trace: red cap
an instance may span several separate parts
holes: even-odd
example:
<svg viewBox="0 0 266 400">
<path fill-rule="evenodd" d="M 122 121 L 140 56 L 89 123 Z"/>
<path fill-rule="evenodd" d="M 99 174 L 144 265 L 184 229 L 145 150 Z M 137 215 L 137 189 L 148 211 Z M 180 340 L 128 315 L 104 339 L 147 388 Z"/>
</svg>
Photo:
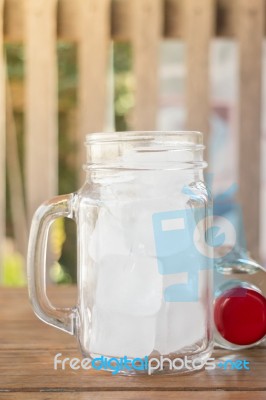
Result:
<svg viewBox="0 0 266 400">
<path fill-rule="evenodd" d="M 266 335 L 266 298 L 261 294 L 255 290 L 240 287 L 236 287 L 226 291 L 216 299 L 214 307 L 214 320 L 217 330 L 225 340 L 237 345 L 249 345 L 255 343 L 261 339 Z"/>
</svg>

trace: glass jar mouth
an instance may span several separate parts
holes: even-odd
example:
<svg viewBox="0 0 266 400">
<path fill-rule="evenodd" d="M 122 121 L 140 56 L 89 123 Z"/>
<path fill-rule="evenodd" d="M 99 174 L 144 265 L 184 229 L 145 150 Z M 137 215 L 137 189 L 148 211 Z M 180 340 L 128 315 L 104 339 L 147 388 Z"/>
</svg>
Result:
<svg viewBox="0 0 266 400">
<path fill-rule="evenodd" d="M 129 131 L 125 132 L 93 133 L 86 136 L 85 146 L 87 146 L 88 154 L 87 162 L 84 167 L 85 170 L 173 170 L 196 169 L 202 169 L 207 167 L 207 163 L 203 159 L 203 150 L 206 148 L 203 144 L 203 133 L 195 131 Z"/>
<path fill-rule="evenodd" d="M 194 162 L 189 163 L 189 162 L 185 163 L 185 162 L 173 165 L 160 165 L 144 166 L 146 167 L 140 166 L 125 166 L 118 164 L 101 164 L 87 163 L 83 165 L 83 170 L 86 171 L 112 171 L 110 170 L 117 171 L 178 171 L 187 170 L 204 169 L 208 167 L 208 163 L 203 161 L 201 162 Z"/>
<path fill-rule="evenodd" d="M 155 144 L 171 145 L 172 148 L 176 147 L 180 148 L 184 147 L 188 148 L 192 148 L 202 150 L 206 148 L 203 144 L 203 133 L 196 131 L 121 131 L 117 132 L 99 133 L 97 132 L 86 135 L 85 145 L 98 144 L 108 144 L 120 142 L 144 142 L 151 141 Z"/>
</svg>

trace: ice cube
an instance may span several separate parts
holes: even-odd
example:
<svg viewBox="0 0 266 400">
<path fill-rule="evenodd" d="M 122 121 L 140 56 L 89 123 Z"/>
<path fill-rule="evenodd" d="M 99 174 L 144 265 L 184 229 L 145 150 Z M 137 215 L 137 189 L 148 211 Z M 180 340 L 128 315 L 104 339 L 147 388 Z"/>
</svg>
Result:
<svg viewBox="0 0 266 400">
<path fill-rule="evenodd" d="M 88 347 L 91 353 L 114 357 L 122 357 L 126 356 L 135 358 L 148 356 L 153 351 L 155 340 L 155 334 L 156 316 L 144 316 L 146 317 L 127 315 L 109 311 L 96 306 L 94 306 L 92 314 L 92 319 L 90 341 Z"/>
<path fill-rule="evenodd" d="M 158 316 L 155 349 L 159 352 L 164 355 L 174 352 L 178 352 L 184 348 L 191 346 L 203 339 L 206 333 L 205 331 L 206 323 L 205 319 L 206 317 L 202 304 L 199 302 L 192 302 L 190 303 L 165 303 L 162 307 Z"/>
<path fill-rule="evenodd" d="M 165 201 L 160 201 L 145 199 L 147 200 L 115 201 L 110 201 L 101 207 L 99 211 L 94 230 L 90 236 L 89 245 L 89 253 L 93 260 L 98 261 L 103 257 L 116 254 L 126 256 L 132 252 L 146 256 L 157 257 L 154 239 L 153 220 L 153 213 L 165 211 Z"/>
<path fill-rule="evenodd" d="M 111 210 L 113 216 L 115 212 L 118 224 L 119 222 L 124 233 L 125 243 L 130 250 L 136 254 L 145 256 L 158 257 L 158 249 L 156 249 L 155 240 L 154 222 L 153 221 L 154 215 L 171 211 L 176 211 L 178 208 L 178 204 L 174 201 L 168 201 L 168 203 L 163 199 L 144 199 L 140 200 L 136 200 L 125 203 L 122 205 L 118 203 L 117 210 Z M 183 228 L 183 233 L 187 232 Z"/>
<path fill-rule="evenodd" d="M 180 352 L 183 348 L 192 346 L 201 340 L 206 336 L 207 314 L 209 312 L 208 303 L 208 298 L 206 290 L 207 281 L 209 276 L 209 271 L 205 270 L 199 271 L 199 297 L 198 301 L 192 302 L 169 302 L 163 301 L 162 306 L 158 314 L 157 319 L 155 346 L 155 350 L 164 355 L 174 352 Z M 186 273 L 167 276 L 164 276 L 164 287 L 166 288 L 169 284 L 182 283 L 186 283 Z"/>
<path fill-rule="evenodd" d="M 129 256 L 111 255 L 105 257 L 96 265 L 97 271 L 97 280 L 95 296 L 95 304 L 99 307 L 111 313 L 116 312 L 130 316 L 146 316 L 155 315 L 161 307 L 162 297 L 162 281 L 163 277 L 159 274 L 156 259 L 151 257 L 137 256 L 132 253 Z"/>
<path fill-rule="evenodd" d="M 90 237 L 89 246 L 89 255 L 93 260 L 98 261 L 108 255 L 122 255 L 126 256 L 130 253 L 130 249 L 127 246 L 125 240 L 125 226 L 123 222 L 119 216 L 119 207 L 113 209 L 105 207 L 101 207 L 99 211 L 97 220 L 93 231 Z"/>
</svg>

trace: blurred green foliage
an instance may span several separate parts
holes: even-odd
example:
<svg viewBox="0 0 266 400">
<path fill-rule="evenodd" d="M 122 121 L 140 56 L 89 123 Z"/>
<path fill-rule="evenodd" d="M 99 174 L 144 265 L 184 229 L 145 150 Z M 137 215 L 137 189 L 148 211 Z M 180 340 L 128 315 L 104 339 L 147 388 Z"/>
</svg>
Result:
<svg viewBox="0 0 266 400">
<path fill-rule="evenodd" d="M 73 44 L 59 42 L 57 48 L 58 72 L 58 90 L 59 108 L 75 108 L 77 104 L 77 84 L 78 80 L 77 57 L 77 45 Z"/>
<path fill-rule="evenodd" d="M 17 252 L 13 250 L 11 252 L 7 250 L 4 254 L 3 261 L 3 266 L 2 279 L 1 284 L 5 286 L 25 286 L 26 282 L 25 269 L 25 261 L 21 255 Z"/>
<path fill-rule="evenodd" d="M 5 50 L 7 65 L 7 73 L 10 80 L 23 80 L 24 76 L 24 49 L 22 45 L 21 44 L 13 43 L 5 43 Z"/>
<path fill-rule="evenodd" d="M 130 125 L 129 120 L 130 112 L 134 105 L 133 85 L 132 66 L 132 46 L 128 43 L 121 43 L 119 42 L 114 44 L 114 78 L 115 82 L 114 89 L 114 97 L 115 105 L 114 103 L 115 115 L 115 126 L 117 131 L 124 131 L 129 129 Z"/>
</svg>

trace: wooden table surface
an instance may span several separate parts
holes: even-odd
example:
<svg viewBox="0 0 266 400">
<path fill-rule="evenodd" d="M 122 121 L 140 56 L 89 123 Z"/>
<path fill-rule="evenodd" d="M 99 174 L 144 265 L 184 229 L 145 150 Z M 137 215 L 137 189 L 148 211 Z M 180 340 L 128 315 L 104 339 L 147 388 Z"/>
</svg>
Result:
<svg viewBox="0 0 266 400">
<path fill-rule="evenodd" d="M 203 370 L 192 374 L 132 377 L 114 376 L 107 372 L 91 370 L 87 371 L 83 370 L 74 371 L 69 368 L 65 370 L 54 370 L 53 365 L 54 356 L 58 353 L 62 353 L 62 357 L 80 357 L 79 352 L 75 338 L 43 323 L 34 316 L 29 303 L 26 289 L 16 289 L 0 288 L 0 399 L 29 400 L 48 400 L 63 399 L 67 400 L 114 399 L 189 399 L 193 400 L 208 399 L 218 400 L 231 399 L 251 400 L 256 399 L 266 399 L 266 347 L 262 346 L 237 353 L 232 353 L 219 350 L 215 352 L 215 357 L 219 358 L 227 356 L 231 358 L 245 359 L 250 362 L 250 370 L 242 371 L 217 369 L 210 371 Z M 49 296 L 56 305 L 66 305 L 70 306 L 74 304 L 76 291 L 74 287 L 54 287 L 49 290 Z"/>
</svg>

